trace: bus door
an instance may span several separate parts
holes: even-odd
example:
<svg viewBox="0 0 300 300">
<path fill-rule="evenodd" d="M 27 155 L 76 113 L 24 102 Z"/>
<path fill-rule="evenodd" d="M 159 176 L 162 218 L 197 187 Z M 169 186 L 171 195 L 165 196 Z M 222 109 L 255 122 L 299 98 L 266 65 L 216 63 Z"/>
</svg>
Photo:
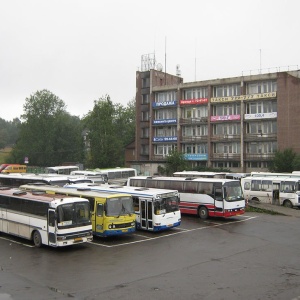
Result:
<svg viewBox="0 0 300 300">
<path fill-rule="evenodd" d="M 215 216 L 219 216 L 224 215 L 224 202 L 223 198 L 222 185 L 215 184 L 213 189 L 214 201 L 214 214 Z"/>
<path fill-rule="evenodd" d="M 105 229 L 104 226 L 104 205 L 103 203 L 96 200 L 95 203 L 95 213 L 92 213 L 92 230 L 98 235 L 103 233 Z"/>
<path fill-rule="evenodd" d="M 53 209 L 49 209 L 48 212 L 48 244 L 51 245 L 55 246 L 56 244 L 56 236 L 55 217 L 55 210 Z"/>
<path fill-rule="evenodd" d="M 153 204 L 152 199 L 149 199 L 140 197 L 139 199 L 140 203 L 141 213 L 140 215 L 141 229 L 149 230 L 153 229 L 153 219 L 152 221 L 153 215 Z"/>
</svg>

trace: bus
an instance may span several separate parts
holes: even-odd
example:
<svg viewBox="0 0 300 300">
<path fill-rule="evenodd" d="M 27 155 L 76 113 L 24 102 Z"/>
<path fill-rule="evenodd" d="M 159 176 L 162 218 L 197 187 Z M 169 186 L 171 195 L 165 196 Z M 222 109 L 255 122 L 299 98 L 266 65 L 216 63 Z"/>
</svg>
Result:
<svg viewBox="0 0 300 300">
<path fill-rule="evenodd" d="M 73 171 L 78 171 L 79 169 L 79 167 L 77 166 L 56 166 L 52 167 L 46 167 L 45 169 L 45 173 L 48 174 L 54 174 L 69 175 Z"/>
<path fill-rule="evenodd" d="M 178 191 L 174 190 L 151 189 L 147 188 L 139 188 L 127 186 L 109 185 L 101 184 L 103 185 L 89 184 L 73 184 L 75 185 L 66 186 L 71 189 L 77 188 L 78 189 L 89 189 L 97 192 L 124 193 L 132 196 L 133 198 L 134 208 L 136 216 L 136 228 L 142 230 L 157 232 L 179 226 L 181 223 L 181 215 L 179 207 L 179 196 Z"/>
<path fill-rule="evenodd" d="M 183 171 L 179 172 L 175 172 L 174 171 L 173 176 L 178 177 L 193 177 L 210 178 L 225 178 L 226 173 L 224 172 L 216 172 L 202 171 L 204 172 L 198 171 Z"/>
<path fill-rule="evenodd" d="M 118 168 L 101 169 L 97 168 L 92 171 L 94 171 L 103 174 L 105 181 L 112 184 L 125 184 L 128 177 L 137 176 L 137 170 L 133 168 L 122 168 L 116 167 Z"/>
<path fill-rule="evenodd" d="M 249 201 L 253 201 L 271 204 L 279 204 L 279 194 L 281 181 L 286 177 L 280 177 L 264 176 L 260 177 L 256 176 L 250 176 L 241 179 L 241 183 L 244 195 L 245 198 Z"/>
<path fill-rule="evenodd" d="M 228 179 L 236 179 L 241 180 L 243 178 L 247 177 L 251 175 L 250 173 L 226 173 L 225 178 Z"/>
<path fill-rule="evenodd" d="M 60 175 L 54 174 L 43 174 L 23 173 L 14 173 L 10 174 L 0 174 L 0 186 L 17 187 L 21 185 L 32 183 L 39 183 L 43 184 L 63 186 L 67 184 L 82 183 L 92 183 L 92 180 L 83 176 Z"/>
<path fill-rule="evenodd" d="M 21 185 L 19 189 L 34 191 L 42 191 L 49 194 L 66 195 L 76 197 L 82 197 L 90 200 L 91 218 L 93 235 L 100 237 L 117 236 L 131 233 L 135 231 L 135 216 L 133 206 L 133 201 L 131 195 L 120 193 L 94 192 L 90 190 L 80 189 L 70 189 L 62 187 L 58 187 L 43 185 L 29 185 Z"/>
<path fill-rule="evenodd" d="M 291 208 L 296 208 L 294 207 L 300 208 L 300 178 L 284 178 L 281 182 L 279 198 L 279 201 L 280 205 Z"/>
<path fill-rule="evenodd" d="M 26 173 L 27 169 L 27 167 L 26 165 L 14 164 L 2 164 L 0 167 L 0 173 L 8 174 L 13 173 Z"/>
<path fill-rule="evenodd" d="M 90 218 L 89 200 L 83 198 L 63 196 L 59 195 L 48 195 L 44 193 L 27 191 L 14 188 L 0 188 L 0 232 L 13 235 L 33 241 L 34 245 L 38 247 L 45 245 L 56 247 L 68 246 L 92 241 L 93 237 L 92 232 L 92 226 Z"/>
<path fill-rule="evenodd" d="M 127 182 L 127 186 L 142 187 L 169 189 L 176 189 L 180 194 L 180 204 L 179 206 L 182 213 L 198 215 L 202 219 L 206 219 L 209 217 L 228 217 L 237 216 L 245 213 L 245 201 L 242 190 L 240 181 L 220 178 L 195 178 L 173 177 L 156 177 L 139 176 L 129 178 Z"/>
<path fill-rule="evenodd" d="M 300 177 L 300 174 L 294 171 L 295 172 L 289 173 L 281 173 L 263 172 L 251 172 L 250 176 L 255 177 L 282 177 L 286 178 L 290 177 L 291 178 L 295 178 Z"/>
<path fill-rule="evenodd" d="M 107 176 L 104 174 L 100 172 L 84 170 L 79 170 L 81 171 L 72 171 L 70 174 L 70 175 L 85 176 L 85 177 L 90 179 L 95 183 L 103 183 L 107 182 Z"/>
</svg>

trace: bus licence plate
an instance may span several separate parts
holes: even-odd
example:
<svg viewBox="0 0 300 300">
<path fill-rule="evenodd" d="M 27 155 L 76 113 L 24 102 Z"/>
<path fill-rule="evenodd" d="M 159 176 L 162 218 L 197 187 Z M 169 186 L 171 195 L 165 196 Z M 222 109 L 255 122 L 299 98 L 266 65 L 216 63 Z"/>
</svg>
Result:
<svg viewBox="0 0 300 300">
<path fill-rule="evenodd" d="M 82 242 L 83 241 L 82 238 L 76 238 L 75 237 L 74 242 Z"/>
</svg>

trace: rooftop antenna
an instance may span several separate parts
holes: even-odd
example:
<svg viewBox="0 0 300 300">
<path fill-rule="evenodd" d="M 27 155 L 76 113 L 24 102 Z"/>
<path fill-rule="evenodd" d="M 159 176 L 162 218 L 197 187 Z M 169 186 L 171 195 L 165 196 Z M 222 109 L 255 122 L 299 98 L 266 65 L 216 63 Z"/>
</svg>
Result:
<svg viewBox="0 0 300 300">
<path fill-rule="evenodd" d="M 167 73 L 166 64 L 166 36 L 165 39 L 165 86 L 166 84 L 166 71 Z"/>
</svg>

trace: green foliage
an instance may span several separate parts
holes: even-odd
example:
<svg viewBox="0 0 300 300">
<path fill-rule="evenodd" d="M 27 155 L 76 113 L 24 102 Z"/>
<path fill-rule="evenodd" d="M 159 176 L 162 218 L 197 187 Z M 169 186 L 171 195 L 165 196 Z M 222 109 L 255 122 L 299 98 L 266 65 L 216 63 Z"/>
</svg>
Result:
<svg viewBox="0 0 300 300">
<path fill-rule="evenodd" d="M 18 134 L 19 128 L 20 120 L 16 118 L 12 122 L 10 121 L 5 121 L 4 119 L 0 118 L 0 149 L 4 148 L 4 147 L 13 145 L 16 142 Z"/>
<path fill-rule="evenodd" d="M 282 151 L 277 151 L 271 164 L 270 171 L 275 172 L 291 172 L 295 170 L 300 170 L 300 156 L 292 149 L 291 148 L 287 148 Z"/>
<path fill-rule="evenodd" d="M 24 113 L 22 116 L 23 121 L 19 127 L 20 132 L 18 141 L 12 151 L 11 156 L 14 161 L 18 163 L 24 162 L 24 156 L 29 157 L 29 163 L 38 166 L 47 166 L 58 165 L 64 162 L 75 162 L 80 161 L 83 157 L 83 143 L 81 133 L 80 118 L 71 116 L 66 112 L 64 102 L 52 93 L 46 90 L 42 90 L 35 93 L 25 100 L 24 109 Z"/>
<path fill-rule="evenodd" d="M 174 172 L 181 171 L 185 170 L 187 166 L 187 163 L 184 157 L 183 153 L 179 152 L 176 150 L 174 150 L 167 156 L 166 161 L 166 168 L 160 167 L 159 172 L 163 174 L 165 174 L 169 176 L 173 175 Z"/>
<path fill-rule="evenodd" d="M 85 128 L 88 133 L 88 139 L 90 143 L 90 151 L 86 159 L 86 166 L 89 168 L 102 168 L 124 166 L 125 148 L 126 145 L 134 140 L 135 132 L 135 103 L 132 101 L 126 108 L 119 104 L 113 104 L 108 95 L 107 95 L 94 102 L 94 108 L 83 120 Z"/>
</svg>

